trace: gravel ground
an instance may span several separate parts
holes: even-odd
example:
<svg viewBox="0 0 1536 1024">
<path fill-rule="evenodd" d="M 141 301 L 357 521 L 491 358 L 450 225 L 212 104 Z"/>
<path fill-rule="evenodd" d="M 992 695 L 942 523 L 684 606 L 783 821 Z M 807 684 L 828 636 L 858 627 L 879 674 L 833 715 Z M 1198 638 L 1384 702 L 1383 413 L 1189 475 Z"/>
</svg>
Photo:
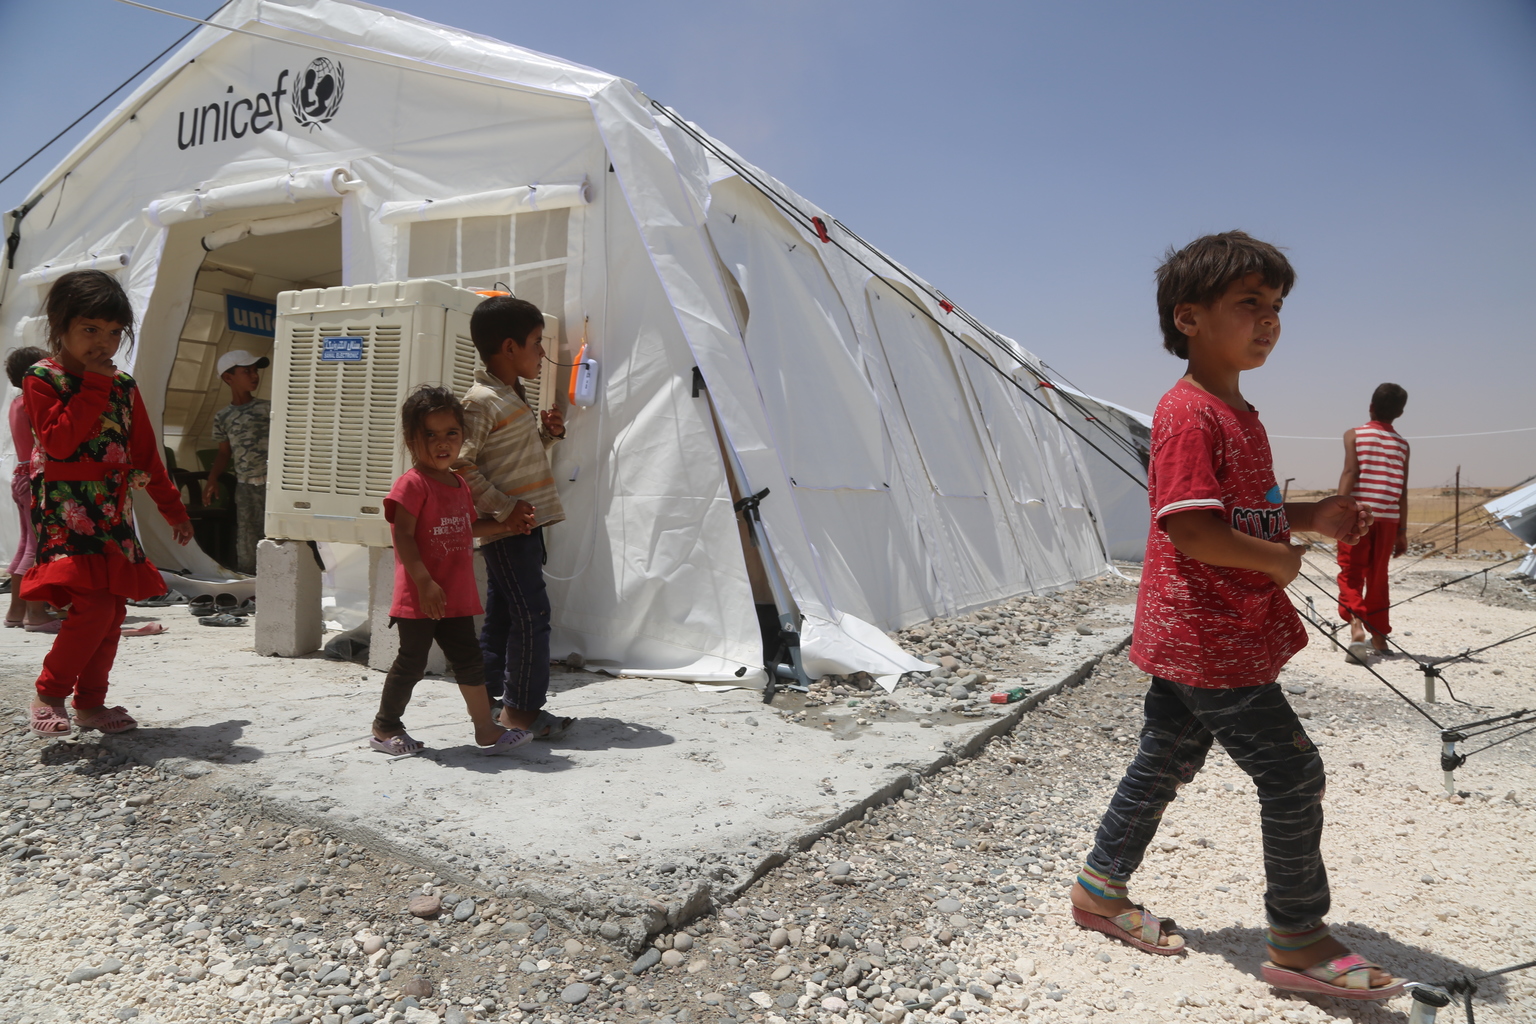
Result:
<svg viewBox="0 0 1536 1024">
<path fill-rule="evenodd" d="M 569 915 L 367 850 L 228 798 L 207 784 L 129 762 L 106 742 L 40 742 L 24 733 L 25 680 L 0 682 L 0 882 L 0 1021 L 276 1021 L 365 1024 L 375 1021 L 748 1022 L 1084 1021 L 1093 1018 L 1216 1021 L 1403 1021 L 1408 1000 L 1378 1006 L 1284 997 L 1262 984 L 1262 868 L 1252 785 L 1219 751 L 1171 808 L 1132 894 L 1183 925 L 1191 951 L 1185 958 L 1151 958 L 1072 925 L 1065 894 L 1113 785 L 1133 749 L 1145 679 L 1121 654 L 1107 657 L 1083 683 L 1046 700 L 1015 729 L 785 861 L 730 901 L 640 950 L 626 945 L 615 927 L 582 934 Z M 1433 981 L 1536 957 L 1531 849 L 1536 773 L 1530 736 L 1477 755 L 1456 775 L 1461 797 L 1443 795 L 1434 730 L 1375 680 L 1316 639 L 1283 677 L 1331 770 L 1325 852 L 1334 878 L 1334 921 L 1344 940 L 1399 974 Z M 956 662 L 926 688 L 937 714 L 965 714 L 991 683 L 972 673 L 1006 679 L 1041 635 L 1092 621 L 1096 609 L 1130 600 L 1130 584 L 1106 579 L 1060 596 L 923 626 L 902 635 L 915 652 Z M 1533 606 L 1514 595 L 1507 606 L 1449 588 L 1398 611 L 1400 639 L 1428 652 L 1529 625 Z M 1525 640 L 1446 671 L 1463 699 L 1502 711 L 1530 701 L 1535 642 Z M 1536 1021 L 1536 971 L 1484 984 L 1477 1003 L 1479 1021 Z M 1375 666 L 1412 694 L 1419 673 L 1400 657 Z M 831 684 L 784 715 L 846 702 Z M 1404 596 L 1437 581 L 1412 571 L 1399 582 Z M 1441 704 L 1435 712 L 1455 721 L 1488 713 Z M 424 896 L 436 917 L 411 916 L 412 898 Z"/>
</svg>

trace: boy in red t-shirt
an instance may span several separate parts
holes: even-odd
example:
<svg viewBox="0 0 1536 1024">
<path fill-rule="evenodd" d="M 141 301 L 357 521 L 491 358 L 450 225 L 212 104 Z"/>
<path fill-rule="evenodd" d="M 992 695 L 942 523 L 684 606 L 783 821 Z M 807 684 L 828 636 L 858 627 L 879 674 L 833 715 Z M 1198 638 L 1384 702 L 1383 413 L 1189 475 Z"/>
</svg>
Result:
<svg viewBox="0 0 1536 1024">
<path fill-rule="evenodd" d="M 1129 660 L 1152 675 L 1139 749 L 1113 797 L 1071 896 L 1075 921 L 1149 952 L 1167 955 L 1181 952 L 1184 944 L 1172 925 L 1130 902 L 1125 890 L 1177 789 L 1198 773 L 1214 740 L 1251 776 L 1258 791 L 1267 884 L 1265 898 L 1271 959 L 1261 971 L 1274 987 L 1358 999 L 1382 999 L 1402 991 L 1402 982 L 1346 950 L 1328 931 L 1329 888 L 1320 850 L 1325 773 L 1320 757 L 1276 681 L 1280 668 L 1307 643 L 1302 624 L 1283 590 L 1300 571 L 1301 549 L 1288 543 L 1291 528 L 1317 531 L 1349 545 L 1370 526 L 1370 513 L 1346 495 L 1311 503 L 1282 503 L 1264 427 L 1239 390 L 1239 375 L 1264 365 L 1279 338 L 1281 302 L 1294 283 L 1294 271 L 1280 251 L 1239 231 L 1200 238 L 1168 256 L 1158 271 L 1158 309 L 1166 349 L 1188 362 L 1188 373 L 1163 397 L 1154 416 L 1149 483 L 1152 518 Z"/>
</svg>

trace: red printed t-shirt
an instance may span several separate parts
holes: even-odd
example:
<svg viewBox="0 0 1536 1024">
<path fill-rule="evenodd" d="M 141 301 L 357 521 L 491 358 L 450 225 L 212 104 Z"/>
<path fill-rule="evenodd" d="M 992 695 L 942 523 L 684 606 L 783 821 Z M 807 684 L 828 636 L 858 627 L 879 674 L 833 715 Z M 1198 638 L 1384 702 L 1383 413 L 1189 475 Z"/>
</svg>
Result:
<svg viewBox="0 0 1536 1024">
<path fill-rule="evenodd" d="M 1180 554 L 1166 533 L 1166 516 L 1190 510 L 1209 510 L 1238 531 L 1270 541 L 1288 543 L 1289 526 L 1275 478 L 1267 435 L 1255 411 L 1240 411 L 1182 379 L 1160 402 L 1154 416 L 1148 484 L 1152 520 L 1138 600 L 1130 661 L 1150 674 L 1191 686 L 1222 689 L 1274 682 L 1283 666 L 1308 640 L 1298 614 L 1281 588 L 1260 571 L 1213 566 Z"/>
<path fill-rule="evenodd" d="M 471 491 L 463 479 L 455 474 L 455 487 L 439 483 L 413 467 L 398 479 L 383 502 L 386 521 L 394 523 L 397 510 L 402 510 L 416 517 L 415 539 L 425 570 L 444 592 L 446 601 L 445 617 L 473 616 L 482 613 L 472 562 L 473 526 L 477 516 Z M 415 585 L 397 557 L 395 569 L 394 592 L 390 616 L 417 619 L 428 617 L 421 610 Z"/>
</svg>

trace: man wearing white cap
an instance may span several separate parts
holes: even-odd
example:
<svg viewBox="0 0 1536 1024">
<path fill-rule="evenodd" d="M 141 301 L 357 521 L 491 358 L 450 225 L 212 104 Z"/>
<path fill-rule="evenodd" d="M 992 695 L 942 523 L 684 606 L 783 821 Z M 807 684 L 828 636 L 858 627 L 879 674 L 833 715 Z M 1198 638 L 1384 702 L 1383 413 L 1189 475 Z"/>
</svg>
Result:
<svg viewBox="0 0 1536 1024">
<path fill-rule="evenodd" d="M 235 505 L 237 518 L 236 543 L 236 570 L 254 575 L 257 543 L 264 535 L 264 518 L 271 402 L 253 397 L 260 384 L 259 370 L 270 365 L 269 359 L 243 350 L 232 350 L 219 357 L 216 370 L 232 392 L 231 403 L 217 412 L 213 419 L 213 438 L 220 446 L 208 475 L 204 496 L 204 504 L 213 504 L 219 496 L 219 478 L 232 463 L 236 479 Z"/>
</svg>

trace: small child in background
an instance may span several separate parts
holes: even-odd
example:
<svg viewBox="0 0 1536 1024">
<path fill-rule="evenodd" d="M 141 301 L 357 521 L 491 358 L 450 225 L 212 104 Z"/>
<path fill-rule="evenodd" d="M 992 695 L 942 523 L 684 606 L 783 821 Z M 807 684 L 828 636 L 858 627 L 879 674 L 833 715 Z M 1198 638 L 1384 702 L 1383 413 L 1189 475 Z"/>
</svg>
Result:
<svg viewBox="0 0 1536 1024">
<path fill-rule="evenodd" d="M 20 516 L 20 532 L 17 546 L 8 570 L 12 578 L 10 606 L 5 619 L 6 627 L 23 627 L 30 632 L 57 633 L 62 623 L 49 617 L 45 602 L 28 602 L 21 597 L 20 586 L 24 574 L 35 562 L 37 547 L 37 532 L 32 520 L 32 457 L 34 439 L 24 400 L 18 397 L 11 402 L 8 412 L 9 425 L 17 461 L 12 480 L 12 494 Z M 9 352 L 5 364 L 7 377 L 14 388 L 22 389 L 24 374 L 33 364 L 47 357 L 47 352 L 37 347 L 26 347 Z"/>
<path fill-rule="evenodd" d="M 518 378 L 537 378 L 543 359 L 544 316 L 532 303 L 509 296 L 494 296 L 479 304 L 471 318 L 471 336 L 484 363 L 464 400 L 467 427 L 463 455 L 456 467 L 472 487 L 477 510 L 504 522 L 527 515 L 534 527 L 481 546 L 488 574 L 487 610 L 481 638 L 490 693 L 501 695 L 503 725 L 531 730 L 535 739 L 559 739 L 574 721 L 545 711 L 549 681 L 551 610 L 543 572 L 544 552 L 543 528 L 565 520 L 546 450 L 565 435 L 563 417 L 557 409 L 534 415 Z"/>
<path fill-rule="evenodd" d="M 178 490 L 165 471 L 154 431 L 133 377 L 117 371 L 113 360 L 124 338 L 132 340 L 133 310 L 117 280 L 98 269 L 66 273 L 54 283 L 45 302 L 51 355 L 25 370 L 22 395 L 38 442 L 32 459 L 41 476 L 34 490 L 33 520 L 39 529 L 36 563 L 22 579 L 21 597 L 70 610 L 43 664 L 30 714 L 31 732 L 50 737 L 68 733 L 72 727 L 65 700 L 73 693 L 76 725 L 109 733 L 123 732 L 138 725 L 123 706 L 106 708 L 105 700 L 128 599 L 142 600 L 164 594 L 167 588 L 137 540 L 130 489 L 145 486 L 180 544 L 188 544 L 193 530 Z"/>
<path fill-rule="evenodd" d="M 452 467 L 460 454 L 464 433 L 464 407 L 445 387 L 420 387 L 402 405 L 402 433 L 414 466 L 398 479 L 384 500 L 384 516 L 392 525 L 396 562 L 390 624 L 399 630 L 399 651 L 386 677 L 370 745 L 376 750 L 396 756 L 419 753 L 425 745 L 408 734 L 401 719 L 415 686 L 424 675 L 431 646 L 436 640 L 449 662 L 474 725 L 475 741 L 489 754 L 499 754 L 525 743 L 531 736 L 526 730 L 500 727 L 493 720 L 485 683 L 484 665 L 472 618 L 481 612 L 472 559 L 474 539 L 532 528 L 525 516 L 504 523 L 477 517 L 471 490 Z"/>
<path fill-rule="evenodd" d="M 209 471 L 204 490 L 204 505 L 212 505 L 219 497 L 219 478 L 232 463 L 237 481 L 234 498 L 236 513 L 236 570 L 249 575 L 256 572 L 256 546 L 263 537 L 271 407 L 270 401 L 253 397 L 260 384 L 259 370 L 271 365 L 269 359 L 243 350 L 231 350 L 220 357 L 216 365 L 220 378 L 231 389 L 231 403 L 215 413 L 213 420 L 213 439 L 219 443 L 219 450 Z"/>
<path fill-rule="evenodd" d="M 1392 425 L 1404 411 L 1408 392 L 1396 383 L 1383 383 L 1376 388 L 1369 406 L 1370 421 L 1344 434 L 1345 462 L 1337 493 L 1352 497 L 1375 514 L 1368 534 L 1353 546 L 1341 545 L 1337 551 L 1340 618 L 1350 625 L 1352 646 L 1363 645 L 1368 631 L 1374 652 L 1387 654 L 1390 631 L 1388 569 L 1391 558 L 1407 553 L 1406 526 L 1407 483 L 1410 446 Z M 1361 651 L 1350 652 L 1358 660 Z"/>
</svg>

